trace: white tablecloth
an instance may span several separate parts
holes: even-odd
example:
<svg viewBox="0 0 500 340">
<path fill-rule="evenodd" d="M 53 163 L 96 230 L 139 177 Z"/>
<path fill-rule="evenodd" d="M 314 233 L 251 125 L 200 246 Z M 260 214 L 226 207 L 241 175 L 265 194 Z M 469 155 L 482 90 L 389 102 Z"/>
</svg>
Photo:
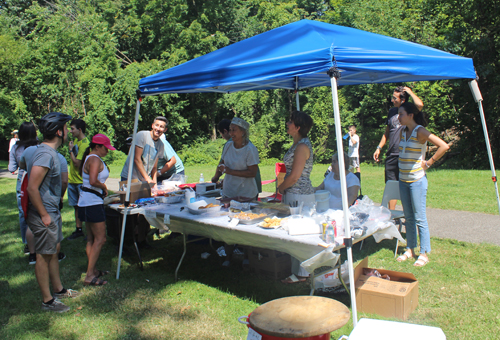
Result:
<svg viewBox="0 0 500 340">
<path fill-rule="evenodd" d="M 160 204 L 129 210 L 130 214 L 140 213 L 144 215 L 150 224 L 158 228 L 163 228 L 186 235 L 194 235 L 206 237 L 232 244 L 236 244 L 271 249 L 287 253 L 301 261 L 306 260 L 323 251 L 327 245 L 318 234 L 290 236 L 285 230 L 265 229 L 253 224 L 249 225 L 239 224 L 234 227 L 230 227 L 228 215 L 222 216 L 194 215 L 188 212 L 187 208 L 180 210 L 185 204 L 180 203 L 176 204 Z M 375 233 L 381 235 L 386 233 L 392 227 L 399 236 L 396 226 L 388 222 L 385 228 Z M 339 238 L 334 250 L 338 250 L 344 247 Z M 357 242 L 374 234 L 374 233 L 353 240 Z M 169 220 L 164 223 L 166 214 Z M 118 205 L 110 205 L 116 209 Z"/>
</svg>

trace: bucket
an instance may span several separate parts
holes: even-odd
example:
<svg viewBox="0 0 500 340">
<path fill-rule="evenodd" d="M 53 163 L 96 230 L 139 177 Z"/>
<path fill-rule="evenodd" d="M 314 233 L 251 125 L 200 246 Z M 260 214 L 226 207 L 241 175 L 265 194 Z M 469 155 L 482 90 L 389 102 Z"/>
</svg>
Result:
<svg viewBox="0 0 500 340">
<path fill-rule="evenodd" d="M 323 201 L 329 199 L 331 194 L 330 193 L 328 190 L 319 190 L 315 192 L 315 199 L 318 203 L 318 201 Z"/>
<path fill-rule="evenodd" d="M 316 207 L 316 211 L 321 212 L 323 212 L 329 209 L 329 205 L 330 193 L 328 190 L 319 190 L 315 192 Z"/>
<path fill-rule="evenodd" d="M 278 337 L 261 333 L 252 328 L 249 322 L 247 321 L 250 317 L 251 313 L 247 316 L 242 316 L 238 318 L 238 321 L 243 324 L 246 324 L 249 329 L 258 334 L 261 335 L 261 340 L 297 340 L 297 338 L 283 337 Z M 306 340 L 329 340 L 330 338 L 330 333 L 326 333 L 326 334 L 302 338 L 299 339 Z M 244 322 L 243 319 L 247 319 Z"/>
</svg>

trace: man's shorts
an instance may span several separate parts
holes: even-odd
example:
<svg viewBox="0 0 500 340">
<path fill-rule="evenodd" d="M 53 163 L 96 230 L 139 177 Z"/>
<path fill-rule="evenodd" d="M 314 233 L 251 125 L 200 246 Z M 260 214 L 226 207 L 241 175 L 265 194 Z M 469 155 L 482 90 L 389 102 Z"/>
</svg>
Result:
<svg viewBox="0 0 500 340">
<path fill-rule="evenodd" d="M 80 197 L 81 188 L 82 184 L 68 183 L 68 190 L 67 188 L 68 196 L 68 202 L 70 206 L 78 206 L 79 197 Z"/>
<path fill-rule="evenodd" d="M 99 205 L 95 205 L 83 207 L 78 207 L 78 216 L 79 218 L 82 222 L 97 223 L 106 221 L 106 217 L 104 205 L 102 204 L 97 204 Z"/>
<path fill-rule="evenodd" d="M 57 244 L 63 240 L 61 214 L 49 212 L 51 219 L 49 226 L 45 226 L 39 214 L 32 208 L 28 214 L 27 223 L 34 235 L 35 241 L 35 249 L 36 253 L 50 255 L 57 253 Z"/>
<path fill-rule="evenodd" d="M 399 181 L 399 167 L 398 162 L 399 156 L 397 155 L 390 155 L 386 157 L 385 166 L 385 183 L 389 180 L 394 180 Z"/>
<path fill-rule="evenodd" d="M 360 166 L 359 161 L 359 157 L 350 157 L 350 161 L 352 166 L 355 168 L 359 168 Z"/>
</svg>

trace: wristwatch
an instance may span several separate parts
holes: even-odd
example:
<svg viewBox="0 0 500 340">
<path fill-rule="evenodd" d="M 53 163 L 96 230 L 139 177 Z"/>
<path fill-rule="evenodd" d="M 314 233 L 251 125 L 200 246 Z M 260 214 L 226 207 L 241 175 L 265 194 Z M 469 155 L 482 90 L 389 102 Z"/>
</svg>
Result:
<svg viewBox="0 0 500 340">
<path fill-rule="evenodd" d="M 375 147 L 379 150 L 381 150 L 383 149 L 379 146 Z"/>
</svg>

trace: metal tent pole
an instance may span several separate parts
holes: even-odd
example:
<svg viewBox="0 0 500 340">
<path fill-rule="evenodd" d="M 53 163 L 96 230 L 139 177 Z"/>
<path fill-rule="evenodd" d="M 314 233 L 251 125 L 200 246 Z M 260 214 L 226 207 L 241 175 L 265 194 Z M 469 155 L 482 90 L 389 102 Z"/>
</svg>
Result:
<svg viewBox="0 0 500 340">
<path fill-rule="evenodd" d="M 127 217 L 128 215 L 130 195 L 130 185 L 132 177 L 132 172 L 134 161 L 135 153 L 136 137 L 138 126 L 138 120 L 140 112 L 140 108 L 142 97 L 138 96 L 134 123 L 133 138 L 129 152 L 129 160 L 128 173 L 126 194 L 125 201 L 125 208 L 123 211 L 123 219 L 119 250 L 119 254 L 117 270 L 116 277 L 117 281 L 119 279 L 121 263 L 123 247 L 125 231 Z"/>
<path fill-rule="evenodd" d="M 492 155 L 490 142 L 487 129 L 482 103 L 483 99 L 479 89 L 478 84 L 476 80 L 471 80 L 473 81 L 468 82 L 475 100 L 478 104 L 482 125 L 486 144 L 489 161 L 492 174 L 492 180 L 494 184 L 495 188 L 499 213 L 500 215 L 500 199 L 494 163 Z"/>
<path fill-rule="evenodd" d="M 355 291 L 354 273 L 352 251 L 352 243 L 349 220 L 348 213 L 348 202 L 346 178 L 344 155 L 343 147 L 339 106 L 338 100 L 337 83 L 336 77 L 340 76 L 338 70 L 332 68 L 328 73 L 331 80 L 331 85 L 335 124 L 335 129 L 337 148 L 340 176 L 341 188 L 345 235 L 344 244 L 347 248 L 348 263 L 348 267 L 350 286 L 351 307 L 353 319 L 353 326 L 356 327 L 357 323 L 357 313 Z"/>
<path fill-rule="evenodd" d="M 295 77 L 295 87 L 296 101 L 296 105 L 297 111 L 300 111 L 300 108 L 299 93 L 298 85 L 299 81 L 299 77 Z"/>
</svg>

